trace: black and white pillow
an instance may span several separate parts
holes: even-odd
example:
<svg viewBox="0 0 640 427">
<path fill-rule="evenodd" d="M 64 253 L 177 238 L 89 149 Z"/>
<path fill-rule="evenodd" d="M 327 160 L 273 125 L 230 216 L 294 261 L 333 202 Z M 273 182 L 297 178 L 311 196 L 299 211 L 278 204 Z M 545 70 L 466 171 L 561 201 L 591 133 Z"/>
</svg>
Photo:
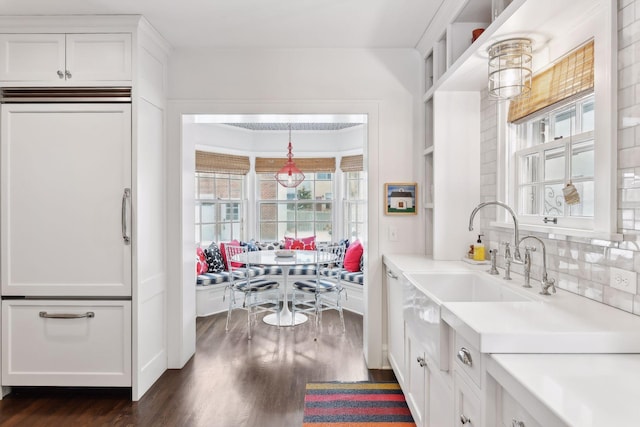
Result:
<svg viewBox="0 0 640 427">
<path fill-rule="evenodd" d="M 364 257 L 363 255 L 360 257 L 359 268 L 362 273 L 364 270 Z"/>
<path fill-rule="evenodd" d="M 281 243 L 277 242 L 260 242 L 256 244 L 259 250 L 275 250 L 282 249 Z"/>
<path fill-rule="evenodd" d="M 214 241 L 210 246 L 204 250 L 206 260 L 208 267 L 208 273 L 219 273 L 225 270 L 225 268 L 221 252 L 219 248 Z"/>
</svg>

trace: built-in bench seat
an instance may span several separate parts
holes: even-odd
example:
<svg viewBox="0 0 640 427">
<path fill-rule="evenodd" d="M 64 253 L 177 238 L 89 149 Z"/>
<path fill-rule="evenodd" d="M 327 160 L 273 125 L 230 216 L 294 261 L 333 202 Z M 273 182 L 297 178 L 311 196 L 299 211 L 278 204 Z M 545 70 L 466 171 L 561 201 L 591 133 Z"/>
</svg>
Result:
<svg viewBox="0 0 640 427">
<path fill-rule="evenodd" d="M 227 271 L 216 273 L 205 273 L 197 276 L 196 289 L 197 316 L 206 316 L 227 310 L 227 306 L 222 300 L 224 289 L 229 280 L 229 275 Z M 363 314 L 363 295 L 364 273 L 360 271 L 356 272 L 350 272 L 342 270 L 340 274 L 343 286 L 346 288 L 348 297 L 342 301 L 343 308 L 352 311 Z M 314 264 L 289 267 L 289 283 L 293 283 L 297 277 L 315 275 L 317 266 Z M 249 268 L 251 276 L 258 274 L 266 274 L 272 276 L 282 276 L 282 266 L 253 266 Z M 323 269 L 322 274 L 327 275 L 331 274 L 327 269 Z"/>
</svg>

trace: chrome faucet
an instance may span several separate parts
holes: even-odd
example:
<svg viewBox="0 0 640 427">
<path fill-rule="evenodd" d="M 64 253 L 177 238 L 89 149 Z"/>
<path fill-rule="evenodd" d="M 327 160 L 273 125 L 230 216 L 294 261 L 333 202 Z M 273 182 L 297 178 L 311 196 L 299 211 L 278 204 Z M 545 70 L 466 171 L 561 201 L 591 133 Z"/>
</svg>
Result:
<svg viewBox="0 0 640 427">
<path fill-rule="evenodd" d="M 545 295 L 549 295 L 552 293 L 556 293 L 555 283 L 555 279 L 549 279 L 548 277 L 546 259 L 546 247 L 544 243 L 540 238 L 531 235 L 527 235 L 520 240 L 520 243 L 526 239 L 533 239 L 537 241 L 541 244 L 543 252 L 542 256 L 543 260 L 543 268 L 540 294 Z M 531 247 L 525 247 L 525 287 L 530 287 L 529 282 L 531 264 L 530 251 L 535 251 L 535 248 Z M 551 290 L 551 293 L 548 291 Z"/>
<path fill-rule="evenodd" d="M 513 259 L 511 253 L 510 247 L 510 243 L 508 242 L 502 242 L 503 245 L 505 245 L 505 251 L 504 255 L 505 259 L 505 273 L 503 279 L 506 280 L 512 280 L 511 275 L 510 277 L 511 269 L 511 263 Z"/>
<path fill-rule="evenodd" d="M 523 287 L 527 288 L 531 288 L 530 279 L 530 274 L 532 262 L 531 259 L 531 251 L 535 251 L 535 247 L 525 246 L 524 265 L 524 283 Z"/>
<path fill-rule="evenodd" d="M 470 216 L 469 223 L 469 231 L 473 231 L 473 221 L 476 214 L 480 209 L 486 206 L 491 205 L 496 205 L 500 206 L 504 208 L 511 214 L 514 224 L 514 238 L 515 246 L 514 250 L 513 259 L 517 262 L 521 263 L 522 261 L 521 255 L 518 248 L 520 240 L 519 237 L 519 232 L 518 221 L 515 212 L 506 204 L 502 202 L 496 201 L 490 201 L 481 203 L 473 210 Z"/>
<path fill-rule="evenodd" d="M 497 253 L 498 251 L 497 249 L 493 249 L 489 251 L 490 255 L 491 266 L 489 271 L 489 274 L 494 275 L 498 275 L 499 273 L 496 266 Z"/>
</svg>

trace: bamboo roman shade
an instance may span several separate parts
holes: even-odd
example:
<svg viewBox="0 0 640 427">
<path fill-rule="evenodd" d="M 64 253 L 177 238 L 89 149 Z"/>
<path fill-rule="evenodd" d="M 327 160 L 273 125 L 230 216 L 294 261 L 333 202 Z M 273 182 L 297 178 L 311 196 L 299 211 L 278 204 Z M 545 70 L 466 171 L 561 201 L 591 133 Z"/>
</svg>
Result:
<svg viewBox="0 0 640 427">
<path fill-rule="evenodd" d="M 196 151 L 196 172 L 228 173 L 232 174 L 245 175 L 250 171 L 250 162 L 249 157 L 200 151 Z"/>
<path fill-rule="evenodd" d="M 340 169 L 344 172 L 354 172 L 363 171 L 363 155 L 355 155 L 351 156 L 346 156 L 341 158 Z"/>
<path fill-rule="evenodd" d="M 327 158 L 294 158 L 295 165 L 303 172 L 335 172 L 336 168 L 336 161 L 335 157 L 331 157 Z M 271 158 L 257 157 L 256 160 L 255 169 L 256 173 L 276 173 L 283 167 L 287 160 L 286 158 Z"/>
<path fill-rule="evenodd" d="M 511 100 L 508 118 L 508 122 L 515 122 L 533 113 L 565 99 L 592 90 L 594 86 L 594 42 L 591 41 L 571 52 L 551 67 L 533 77 L 530 96 Z"/>
</svg>

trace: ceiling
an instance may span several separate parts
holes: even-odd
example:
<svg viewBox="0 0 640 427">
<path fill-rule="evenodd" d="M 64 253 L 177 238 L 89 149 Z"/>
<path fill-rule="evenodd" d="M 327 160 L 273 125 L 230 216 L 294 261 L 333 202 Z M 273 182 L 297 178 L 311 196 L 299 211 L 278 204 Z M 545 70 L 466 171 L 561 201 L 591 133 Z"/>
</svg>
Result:
<svg viewBox="0 0 640 427">
<path fill-rule="evenodd" d="M 167 40 L 174 48 L 195 47 L 238 48 L 411 48 L 415 47 L 443 0 L 54 0 L 0 0 L 0 15 L 120 14 L 142 14 Z"/>
</svg>

